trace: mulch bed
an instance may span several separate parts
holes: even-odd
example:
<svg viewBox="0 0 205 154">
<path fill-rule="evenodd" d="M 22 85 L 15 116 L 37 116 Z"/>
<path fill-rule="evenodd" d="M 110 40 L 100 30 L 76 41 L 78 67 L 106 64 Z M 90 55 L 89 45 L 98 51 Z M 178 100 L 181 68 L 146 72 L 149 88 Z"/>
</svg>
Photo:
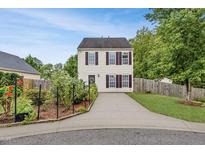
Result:
<svg viewBox="0 0 205 154">
<path fill-rule="evenodd" d="M 40 120 L 51 119 L 56 119 L 57 117 L 57 106 L 54 103 L 50 104 L 47 108 L 47 110 L 43 110 L 41 106 L 40 113 Z M 59 106 L 59 118 L 62 117 L 66 116 L 71 115 L 73 114 L 73 106 L 69 106 L 71 107 L 69 109 L 65 109 L 67 108 L 62 104 L 60 105 Z M 84 102 L 79 103 L 81 104 L 75 104 L 74 106 L 74 110 L 75 112 L 74 113 L 77 113 L 79 109 L 83 109 L 81 108 L 85 109 L 85 104 L 86 103 L 86 110 L 87 110 L 89 106 L 89 102 L 87 101 L 84 103 Z M 36 113 L 37 111 L 37 106 L 36 108 Z"/>
<path fill-rule="evenodd" d="M 43 109 L 42 105 L 40 108 L 40 119 L 38 120 L 55 119 L 57 118 L 57 108 L 55 103 L 52 103 L 50 104 L 45 108 L 47 109 Z M 67 110 L 63 104 L 60 104 L 59 107 L 59 118 L 71 115 L 73 114 L 73 106 L 72 106 L 68 109 Z M 9 115 L 5 116 L 4 114 L 0 114 L 0 124 L 6 124 L 13 123 L 14 121 L 14 117 L 13 115 Z M 78 110 L 82 109 L 85 109 L 85 103 L 86 105 L 86 109 L 87 111 L 89 107 L 89 103 L 87 100 L 86 102 L 82 102 L 78 104 L 75 104 L 74 107 L 75 113 L 79 113 L 80 111 Z M 38 112 L 38 108 L 36 105 L 35 109 L 36 113 Z"/>
<path fill-rule="evenodd" d="M 12 115 L 8 115 L 0 114 L 0 124 L 12 123 L 16 120 L 14 120 L 14 116 Z"/>
<path fill-rule="evenodd" d="M 204 107 L 203 103 L 199 102 L 191 101 L 183 100 L 179 100 L 181 101 L 177 101 L 181 104 L 197 107 Z"/>
</svg>

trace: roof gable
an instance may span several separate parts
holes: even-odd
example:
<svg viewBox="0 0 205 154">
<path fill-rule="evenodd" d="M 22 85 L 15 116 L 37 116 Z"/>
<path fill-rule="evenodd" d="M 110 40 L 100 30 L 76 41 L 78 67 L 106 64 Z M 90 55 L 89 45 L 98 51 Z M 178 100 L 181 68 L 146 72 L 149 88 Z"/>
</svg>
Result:
<svg viewBox="0 0 205 154">
<path fill-rule="evenodd" d="M 0 68 L 5 69 L 6 71 L 6 69 L 10 70 L 14 70 L 24 73 L 37 74 L 41 74 L 31 66 L 28 64 L 21 58 L 17 56 L 13 55 L 0 51 Z"/>
<path fill-rule="evenodd" d="M 111 38 L 107 37 L 109 38 L 85 38 L 83 39 L 78 47 L 78 49 L 81 48 L 132 48 L 127 39 L 123 37 L 119 38 Z"/>
</svg>

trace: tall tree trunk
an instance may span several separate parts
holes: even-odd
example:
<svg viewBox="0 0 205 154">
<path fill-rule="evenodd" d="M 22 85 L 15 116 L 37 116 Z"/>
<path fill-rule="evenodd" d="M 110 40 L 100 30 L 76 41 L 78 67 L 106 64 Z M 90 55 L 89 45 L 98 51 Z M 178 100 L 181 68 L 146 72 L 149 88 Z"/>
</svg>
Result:
<svg viewBox="0 0 205 154">
<path fill-rule="evenodd" d="M 187 79 L 185 80 L 186 88 L 186 100 L 189 101 L 191 100 L 190 96 L 191 98 L 191 85 L 189 79 Z"/>
</svg>

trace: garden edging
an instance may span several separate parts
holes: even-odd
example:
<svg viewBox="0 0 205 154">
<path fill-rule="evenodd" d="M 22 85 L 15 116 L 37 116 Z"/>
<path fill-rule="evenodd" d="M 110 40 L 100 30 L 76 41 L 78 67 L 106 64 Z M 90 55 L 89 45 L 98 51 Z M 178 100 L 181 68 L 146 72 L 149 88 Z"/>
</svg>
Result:
<svg viewBox="0 0 205 154">
<path fill-rule="evenodd" d="M 74 114 L 58 118 L 59 119 L 52 119 L 40 120 L 26 123 L 22 122 L 18 122 L 14 123 L 4 124 L 0 125 L 0 128 L 10 127 L 24 125 L 36 124 L 43 123 L 47 123 L 59 121 L 74 117 L 75 116 L 86 113 L 90 111 L 95 101 L 95 100 L 89 105 L 91 106 L 89 106 L 87 111 L 83 112 L 74 113 Z"/>
</svg>

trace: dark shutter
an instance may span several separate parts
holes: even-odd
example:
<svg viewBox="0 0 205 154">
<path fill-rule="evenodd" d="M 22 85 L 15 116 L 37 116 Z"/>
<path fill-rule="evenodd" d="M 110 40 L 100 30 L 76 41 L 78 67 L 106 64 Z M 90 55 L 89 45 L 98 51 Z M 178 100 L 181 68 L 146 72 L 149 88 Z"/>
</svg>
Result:
<svg viewBox="0 0 205 154">
<path fill-rule="evenodd" d="M 116 88 L 119 88 L 119 75 L 116 75 Z"/>
<path fill-rule="evenodd" d="M 85 65 L 88 65 L 88 52 L 85 52 Z"/>
<path fill-rule="evenodd" d="M 106 75 L 106 88 L 109 88 L 109 75 Z"/>
<path fill-rule="evenodd" d="M 106 52 L 106 65 L 109 65 L 109 52 Z"/>
<path fill-rule="evenodd" d="M 98 65 L 98 52 L 95 52 L 95 65 Z"/>
<path fill-rule="evenodd" d="M 119 88 L 122 88 L 122 75 L 119 75 Z"/>
<path fill-rule="evenodd" d="M 132 65 L 132 54 L 133 53 L 129 52 L 129 65 Z"/>
<path fill-rule="evenodd" d="M 119 65 L 122 65 L 122 52 L 119 52 Z"/>
<path fill-rule="evenodd" d="M 116 65 L 119 65 L 119 52 L 116 52 Z"/>
<path fill-rule="evenodd" d="M 129 88 L 132 88 L 132 75 L 129 75 Z"/>
</svg>

